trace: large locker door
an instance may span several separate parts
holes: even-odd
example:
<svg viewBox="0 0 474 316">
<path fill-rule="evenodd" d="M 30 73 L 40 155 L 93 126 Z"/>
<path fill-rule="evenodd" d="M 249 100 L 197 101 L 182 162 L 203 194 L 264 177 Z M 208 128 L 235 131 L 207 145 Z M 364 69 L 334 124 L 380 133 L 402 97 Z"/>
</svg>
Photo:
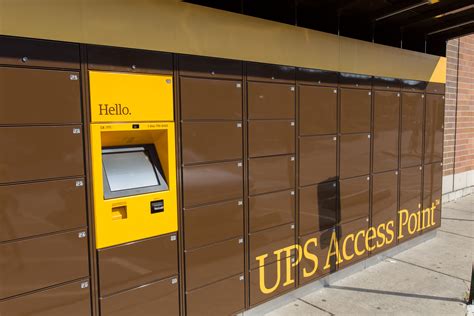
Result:
<svg viewBox="0 0 474 316">
<path fill-rule="evenodd" d="M 402 95 L 402 110 L 401 133 L 401 166 L 402 168 L 421 165 L 423 133 L 423 109 L 424 95 L 420 93 L 404 93 Z"/>
<path fill-rule="evenodd" d="M 9 297 L 78 279 L 87 277 L 89 272 L 88 259 L 88 250 L 87 235 L 84 229 L 77 230 L 49 235 L 36 238 L 4 243 L 0 244 L 0 257 L 4 259 L 0 263 L 0 299 Z"/>
<path fill-rule="evenodd" d="M 400 93 L 384 91 L 376 91 L 374 98 L 374 114 L 373 167 L 373 172 L 375 173 L 398 169 L 399 141 L 399 120 L 400 98 Z"/>
<path fill-rule="evenodd" d="M 83 147 L 82 128 L 79 124 L 75 126 L 35 127 L 5 127 L 1 128 L 0 139 L 0 148 L 4 149 L 0 155 L 0 183 L 56 178 L 60 177 L 79 176 L 84 174 Z"/>
<path fill-rule="evenodd" d="M 425 151 L 424 162 L 425 164 L 437 162 L 441 162 L 443 158 L 443 140 L 444 118 L 444 96 L 438 95 L 426 94 L 426 105 L 425 128 Z"/>
</svg>

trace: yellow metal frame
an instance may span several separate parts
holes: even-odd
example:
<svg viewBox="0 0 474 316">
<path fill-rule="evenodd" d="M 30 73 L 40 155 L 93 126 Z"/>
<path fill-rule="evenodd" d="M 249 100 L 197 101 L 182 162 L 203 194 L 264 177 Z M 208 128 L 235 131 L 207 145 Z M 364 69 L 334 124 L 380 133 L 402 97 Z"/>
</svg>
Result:
<svg viewBox="0 0 474 316">
<path fill-rule="evenodd" d="M 101 248 L 172 232 L 177 231 L 177 198 L 175 140 L 174 123 L 168 122 L 156 122 L 150 123 L 134 122 L 129 123 L 91 124 L 91 145 L 95 223 L 96 233 L 96 247 Z M 146 144 L 155 144 L 169 189 L 165 191 L 104 200 L 102 161 L 102 147 Z M 165 212 L 150 214 L 150 201 L 164 200 Z M 126 206 L 128 215 L 123 220 L 121 214 L 113 213 L 112 208 Z M 138 123 L 139 129 L 135 128 Z"/>
<path fill-rule="evenodd" d="M 91 119 L 91 146 L 96 247 L 102 248 L 150 237 L 177 231 L 177 195 L 176 172 L 175 130 L 173 120 L 173 91 L 172 76 L 148 74 L 138 74 L 98 71 L 89 71 Z M 107 147 L 138 145 L 153 144 L 157 152 L 169 190 L 159 192 L 139 194 L 125 197 L 104 199 L 102 155 L 102 148 Z M 164 211 L 151 214 L 151 201 L 164 200 Z"/>
<path fill-rule="evenodd" d="M 173 93 L 172 76 L 122 73 L 98 71 L 89 71 L 90 93 L 91 122 L 122 122 L 145 121 L 173 121 Z"/>
</svg>

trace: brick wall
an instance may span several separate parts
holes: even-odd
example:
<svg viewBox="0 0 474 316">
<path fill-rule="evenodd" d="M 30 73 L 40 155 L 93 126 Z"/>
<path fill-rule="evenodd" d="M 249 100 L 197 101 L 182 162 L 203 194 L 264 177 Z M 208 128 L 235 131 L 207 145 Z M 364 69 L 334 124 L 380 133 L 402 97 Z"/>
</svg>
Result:
<svg viewBox="0 0 474 316">
<path fill-rule="evenodd" d="M 474 185 L 474 34 L 457 39 L 450 40 L 447 44 L 447 70 L 446 93 L 445 122 L 444 157 L 444 168 L 443 191 L 445 195 L 445 201 L 454 199 L 466 194 L 470 194 Z"/>
</svg>

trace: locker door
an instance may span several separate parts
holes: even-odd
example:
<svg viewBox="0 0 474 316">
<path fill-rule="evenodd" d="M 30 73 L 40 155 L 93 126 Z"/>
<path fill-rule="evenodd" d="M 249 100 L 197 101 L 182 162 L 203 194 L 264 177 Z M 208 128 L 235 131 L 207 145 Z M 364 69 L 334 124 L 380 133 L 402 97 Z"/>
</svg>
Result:
<svg viewBox="0 0 474 316">
<path fill-rule="evenodd" d="M 373 162 L 373 171 L 374 173 L 398 169 L 398 150 L 399 118 L 399 112 L 400 94 L 395 92 L 388 92 L 376 91 L 374 98 L 374 139 Z"/>
<path fill-rule="evenodd" d="M 300 187 L 302 186 L 335 180 L 337 173 L 337 137 L 334 135 L 330 135 L 326 136 L 313 136 L 300 138 L 299 157 L 300 161 L 299 180 Z"/>
<path fill-rule="evenodd" d="M 336 208 L 337 190 L 336 182 L 330 182 L 328 183 L 322 183 L 315 186 L 311 186 L 300 188 L 300 201 L 299 212 L 300 220 L 299 229 L 300 235 L 302 235 L 327 229 L 335 225 L 338 217 Z"/>
<path fill-rule="evenodd" d="M 349 89 L 343 88 L 339 90 L 341 94 L 340 99 L 340 127 L 341 133 L 355 133 L 370 132 L 371 110 L 371 91 L 367 90 Z"/>
<path fill-rule="evenodd" d="M 444 112 L 444 96 L 427 94 L 426 97 L 426 106 L 425 129 L 425 164 L 442 161 L 443 145 Z"/>
<path fill-rule="evenodd" d="M 84 172 L 82 130 L 81 125 L 76 126 L 50 127 L 7 127 L 1 128 L 0 139 L 0 148 L 4 149 L 0 155 L 0 183 L 62 177 L 81 176 Z"/>
<path fill-rule="evenodd" d="M 349 134 L 340 136 L 340 175 L 341 179 L 370 174 L 369 173 L 370 169 L 370 134 Z"/>
<path fill-rule="evenodd" d="M 369 194 L 370 180 L 368 176 L 363 176 L 354 178 L 341 180 L 340 183 L 340 222 L 343 223 L 352 221 L 360 218 L 369 216 L 369 206 L 370 196 Z"/>
<path fill-rule="evenodd" d="M 401 133 L 401 166 L 402 168 L 421 165 L 423 132 L 423 105 L 424 99 L 422 94 L 418 93 L 402 93 L 402 110 Z"/>
<path fill-rule="evenodd" d="M 299 123 L 300 135 L 334 134 L 337 130 L 337 89 L 334 87 L 327 87 L 305 86 L 301 85 L 299 88 Z"/>
<path fill-rule="evenodd" d="M 288 84 L 260 83 L 261 82 L 248 82 L 248 115 L 249 119 L 294 119 L 295 115 L 295 86 Z"/>
</svg>

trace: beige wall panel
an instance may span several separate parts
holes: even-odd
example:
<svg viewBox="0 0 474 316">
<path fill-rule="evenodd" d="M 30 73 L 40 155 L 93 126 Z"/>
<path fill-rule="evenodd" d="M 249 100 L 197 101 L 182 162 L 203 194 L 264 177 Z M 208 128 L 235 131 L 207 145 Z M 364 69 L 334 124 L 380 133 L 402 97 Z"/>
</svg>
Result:
<svg viewBox="0 0 474 316">
<path fill-rule="evenodd" d="M 43 0 L 0 0 L 0 34 L 126 47 L 220 57 L 357 73 L 440 82 L 445 82 L 446 58 L 379 45 L 261 19 L 185 3 L 178 0 L 165 0 L 157 1 L 137 0 L 133 1 L 121 0 L 102 1 L 90 0 Z"/>
</svg>

